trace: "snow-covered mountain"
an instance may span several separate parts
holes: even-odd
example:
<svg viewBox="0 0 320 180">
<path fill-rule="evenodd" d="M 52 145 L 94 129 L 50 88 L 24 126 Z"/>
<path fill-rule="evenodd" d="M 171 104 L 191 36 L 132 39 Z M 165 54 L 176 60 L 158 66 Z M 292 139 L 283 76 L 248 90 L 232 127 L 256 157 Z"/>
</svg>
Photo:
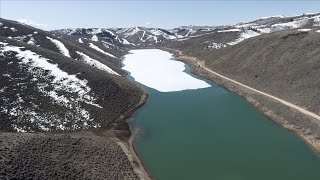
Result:
<svg viewBox="0 0 320 180">
<path fill-rule="evenodd" d="M 213 27 L 206 27 L 206 28 L 191 26 L 184 26 L 186 27 L 181 27 L 173 29 L 165 30 L 167 29 L 157 28 L 134 27 L 130 28 L 108 28 L 110 29 L 102 28 L 84 28 L 68 29 L 56 30 L 52 32 L 61 34 L 70 35 L 80 37 L 81 41 L 85 40 L 98 41 L 109 43 L 119 44 L 127 46 L 142 46 L 159 43 L 163 43 L 169 40 L 188 37 L 198 32 L 204 32 L 209 30 Z"/>
<path fill-rule="evenodd" d="M 138 27 L 124 28 L 87 28 L 65 29 L 52 31 L 55 33 L 75 36 L 73 37 L 78 37 L 80 42 L 84 41 L 88 41 L 110 43 L 120 46 L 150 46 L 167 42 L 188 40 L 196 38 L 209 37 L 215 34 L 219 34 L 223 36 L 232 36 L 232 38 L 222 38 L 229 41 L 219 41 L 219 39 L 215 39 L 207 38 L 207 40 L 201 43 L 207 44 L 208 49 L 212 48 L 216 49 L 236 44 L 246 39 L 263 34 L 289 29 L 305 29 L 316 28 L 320 26 L 320 13 L 310 13 L 290 17 L 282 16 L 275 16 L 265 17 L 249 22 L 243 23 L 239 23 L 235 25 L 213 26 L 184 26 L 172 29 Z"/>
</svg>

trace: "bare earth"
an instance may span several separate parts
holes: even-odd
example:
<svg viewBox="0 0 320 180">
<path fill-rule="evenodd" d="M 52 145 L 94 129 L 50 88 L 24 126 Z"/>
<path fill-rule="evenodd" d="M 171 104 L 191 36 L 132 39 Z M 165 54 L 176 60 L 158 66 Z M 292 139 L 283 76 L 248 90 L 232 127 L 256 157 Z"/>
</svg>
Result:
<svg viewBox="0 0 320 180">
<path fill-rule="evenodd" d="M 129 140 L 128 142 L 124 141 L 120 140 L 122 139 L 115 138 L 115 142 L 121 147 L 123 151 L 126 155 L 132 166 L 135 172 L 139 177 L 142 180 L 149 180 L 151 179 L 149 174 L 147 173 L 142 164 L 138 156 L 134 150 L 133 143 L 134 136 L 132 135 Z"/>
</svg>

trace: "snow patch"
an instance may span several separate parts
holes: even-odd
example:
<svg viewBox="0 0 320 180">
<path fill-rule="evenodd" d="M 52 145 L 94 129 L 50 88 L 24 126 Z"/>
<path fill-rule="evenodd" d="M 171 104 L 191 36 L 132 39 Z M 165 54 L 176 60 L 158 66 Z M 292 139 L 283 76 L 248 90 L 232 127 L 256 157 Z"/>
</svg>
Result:
<svg viewBox="0 0 320 180">
<path fill-rule="evenodd" d="M 56 45 L 56 46 L 62 54 L 66 56 L 71 58 L 70 53 L 69 55 L 69 50 L 65 47 L 63 43 L 62 43 L 58 40 L 51 38 L 47 36 L 46 37 L 46 38 Z"/>
<path fill-rule="evenodd" d="M 24 39 L 28 37 L 26 36 L 15 36 L 17 37 L 13 37 L 13 39 L 23 42 L 24 42 Z"/>
<path fill-rule="evenodd" d="M 263 34 L 271 33 L 271 31 L 272 33 L 271 28 L 257 28 L 258 31 Z"/>
<path fill-rule="evenodd" d="M 106 29 L 104 29 L 104 31 L 109 33 L 110 35 L 115 36 L 116 36 L 113 32 Z"/>
<path fill-rule="evenodd" d="M 226 45 L 225 44 L 212 42 L 213 43 L 210 43 L 207 47 L 207 48 L 218 49 L 226 47 Z"/>
<path fill-rule="evenodd" d="M 167 39 L 175 39 L 178 37 L 171 35 L 170 35 L 158 29 L 153 29 L 149 31 L 151 32 L 151 33 L 156 36 L 162 36 Z M 188 33 L 191 34 L 195 32 L 196 31 L 192 31 L 190 29 Z"/>
<path fill-rule="evenodd" d="M 89 47 L 94 49 L 108 56 L 115 58 L 118 58 L 113 55 L 109 53 L 104 51 L 97 46 L 92 43 L 89 43 Z"/>
<path fill-rule="evenodd" d="M 37 23 L 29 19 L 18 19 L 17 22 L 19 22 L 19 23 L 35 27 L 41 28 L 45 28 L 48 26 L 44 24 Z"/>
<path fill-rule="evenodd" d="M 116 46 L 112 44 L 105 41 L 102 41 L 104 46 L 105 46 L 105 47 L 110 49 L 110 45 L 112 48 L 116 48 Z"/>
<path fill-rule="evenodd" d="M 179 38 L 175 40 L 177 41 L 183 41 L 191 39 L 189 37 L 187 38 Z"/>
<path fill-rule="evenodd" d="M 135 46 L 135 44 L 128 42 L 126 39 L 122 38 L 122 43 L 127 45 L 131 45 Z"/>
<path fill-rule="evenodd" d="M 306 32 L 312 30 L 310 29 L 299 29 L 296 31 Z"/>
<path fill-rule="evenodd" d="M 167 52 L 161 50 L 155 49 L 148 49 L 144 50 L 131 50 L 129 54 L 125 56 L 124 64 L 123 69 L 129 71 L 131 76 L 138 82 L 147 86 L 155 89 L 161 92 L 165 92 L 180 91 L 184 90 L 193 89 L 206 88 L 212 86 L 204 81 L 195 78 L 185 72 L 185 64 L 178 61 L 172 60 L 173 55 Z"/>
<path fill-rule="evenodd" d="M 10 30 L 14 32 L 18 31 L 13 27 L 11 27 Z"/>
<path fill-rule="evenodd" d="M 93 35 L 91 39 L 93 41 L 98 41 L 98 37 L 95 35 Z"/>
<path fill-rule="evenodd" d="M 155 42 L 155 43 L 159 43 L 158 42 L 157 36 L 153 36 L 153 38 Z"/>
<path fill-rule="evenodd" d="M 132 36 L 133 35 L 140 31 L 141 30 L 137 27 L 132 28 L 128 29 L 126 33 L 123 35 L 126 37 Z"/>
<path fill-rule="evenodd" d="M 295 20 L 291 22 L 284 23 L 280 23 L 272 25 L 271 27 L 273 30 L 274 31 L 278 31 L 288 29 L 293 29 L 301 27 L 308 23 L 308 19 L 304 18 L 303 19 Z"/>
<path fill-rule="evenodd" d="M 189 30 L 188 28 L 188 33 L 184 36 L 187 37 L 195 33 L 197 31 L 191 28 Z"/>
<path fill-rule="evenodd" d="M 318 30 L 315 32 L 320 33 L 320 30 Z"/>
<path fill-rule="evenodd" d="M 240 23 L 238 24 L 234 27 L 242 29 L 244 28 L 249 29 L 247 28 L 258 26 L 258 24 L 254 23 Z"/>
<path fill-rule="evenodd" d="M 97 68 L 105 71 L 111 74 L 116 74 L 114 75 L 120 76 L 120 75 L 107 66 L 101 63 L 97 60 L 93 59 L 87 55 L 81 52 L 77 51 L 75 52 L 80 55 L 82 57 L 82 61 L 83 61 L 87 64 L 88 64 Z"/>
<path fill-rule="evenodd" d="M 139 37 L 140 41 L 144 42 L 146 40 L 143 40 L 144 35 L 145 37 L 146 31 L 143 31 L 143 33 L 141 37 L 140 38 Z"/>
<path fill-rule="evenodd" d="M 254 31 L 250 30 L 245 30 L 247 31 L 242 32 L 239 38 L 234 41 L 227 43 L 229 45 L 234 45 L 239 43 L 246 39 L 260 35 L 260 34 Z"/>
<path fill-rule="evenodd" d="M 83 43 L 82 39 L 80 38 L 78 39 L 79 43 Z"/>
<path fill-rule="evenodd" d="M 283 18 L 286 16 L 280 15 L 277 15 L 273 16 L 262 17 L 259 19 L 265 20 L 263 19 L 276 18 Z"/>
<path fill-rule="evenodd" d="M 217 32 L 240 32 L 242 30 L 238 29 L 230 29 L 226 30 L 220 30 Z"/>
<path fill-rule="evenodd" d="M 28 44 L 35 45 L 35 40 L 32 36 L 27 43 Z"/>
<path fill-rule="evenodd" d="M 315 27 L 319 27 L 320 25 L 320 15 L 313 17 L 313 26 Z"/>
</svg>

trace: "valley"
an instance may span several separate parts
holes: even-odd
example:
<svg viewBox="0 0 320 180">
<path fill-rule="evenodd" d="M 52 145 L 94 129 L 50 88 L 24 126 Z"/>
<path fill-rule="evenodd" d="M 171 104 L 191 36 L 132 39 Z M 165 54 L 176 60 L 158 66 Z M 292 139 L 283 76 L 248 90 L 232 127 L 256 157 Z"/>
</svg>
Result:
<svg viewBox="0 0 320 180">
<path fill-rule="evenodd" d="M 0 96 L 0 146 L 0 178 L 33 179 L 73 178 L 80 179 L 205 179 L 214 177 L 218 179 L 305 179 L 317 179 L 319 166 L 320 137 L 319 104 L 320 90 L 320 50 L 320 13 L 309 13 L 295 16 L 277 16 L 265 17 L 249 22 L 218 26 L 183 26 L 171 29 L 142 27 L 120 28 L 80 28 L 45 31 L 20 22 L 0 18 Z M 314 152 L 302 141 L 286 129 L 295 133 L 309 145 Z M 265 170 L 274 172 L 261 177 Z"/>
</svg>

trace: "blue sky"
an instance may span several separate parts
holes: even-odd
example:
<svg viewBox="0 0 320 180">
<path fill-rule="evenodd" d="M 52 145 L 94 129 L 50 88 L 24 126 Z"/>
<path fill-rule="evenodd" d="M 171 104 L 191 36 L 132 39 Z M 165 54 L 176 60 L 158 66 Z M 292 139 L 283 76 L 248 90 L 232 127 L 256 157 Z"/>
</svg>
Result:
<svg viewBox="0 0 320 180">
<path fill-rule="evenodd" d="M 63 28 L 88 27 L 124 27 L 141 26 L 171 28 L 186 25 L 224 25 L 253 20 L 261 17 L 275 15 L 294 15 L 301 14 L 305 12 L 315 12 L 320 11 L 320 1 L 292 1 L 288 0 L 284 1 L 240 1 L 217 1 L 213 0 L 201 1 L 184 1 L 180 0 L 168 1 L 132 1 L 123 1 L 125 0 L 115 1 L 107 0 L 89 1 L 81 0 L 53 1 L 47 0 L 43 1 L 39 1 L 26 0 L 22 1 L 14 0 L 0 0 L 1 7 L 0 12 L 0 17 L 14 20 L 21 19 L 28 19 L 42 28 L 49 30 Z"/>
</svg>

